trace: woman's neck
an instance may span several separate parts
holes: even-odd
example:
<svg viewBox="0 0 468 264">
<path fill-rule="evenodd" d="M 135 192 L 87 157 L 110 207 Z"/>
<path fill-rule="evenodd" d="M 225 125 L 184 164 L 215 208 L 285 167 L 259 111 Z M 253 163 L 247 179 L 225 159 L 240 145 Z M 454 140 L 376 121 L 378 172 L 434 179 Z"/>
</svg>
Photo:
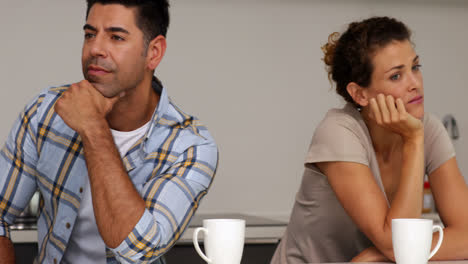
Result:
<svg viewBox="0 0 468 264">
<path fill-rule="evenodd" d="M 402 137 L 400 135 L 390 131 L 377 124 L 374 120 L 371 120 L 365 112 L 361 112 L 361 116 L 362 116 L 367 127 L 371 138 L 374 149 L 377 155 L 381 157 L 384 161 L 388 161 L 393 155 L 401 150 L 403 143 Z"/>
</svg>

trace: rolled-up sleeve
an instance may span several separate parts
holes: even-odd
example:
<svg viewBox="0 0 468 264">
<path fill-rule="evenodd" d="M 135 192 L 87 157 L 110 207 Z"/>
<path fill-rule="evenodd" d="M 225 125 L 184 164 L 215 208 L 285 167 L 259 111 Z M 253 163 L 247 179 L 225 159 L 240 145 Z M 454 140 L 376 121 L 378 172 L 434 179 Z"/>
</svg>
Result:
<svg viewBox="0 0 468 264">
<path fill-rule="evenodd" d="M 142 195 L 146 205 L 145 212 L 133 230 L 117 248 L 111 250 L 120 263 L 150 263 L 158 258 L 170 249 L 181 236 L 199 205 L 200 201 L 208 191 L 214 177 L 218 160 L 218 151 L 216 145 L 212 140 L 207 142 L 187 148 L 170 167 L 163 174 L 154 176 L 143 188 Z"/>
<path fill-rule="evenodd" d="M 14 124 L 7 140 L 0 153 L 0 236 L 5 236 L 9 237 L 9 227 L 14 221 L 17 216 L 24 210 L 37 187 L 35 179 L 36 172 L 35 168 L 38 157 L 36 145 L 36 133 L 35 124 L 37 109 L 41 98 L 37 98 L 26 107 Z"/>
</svg>

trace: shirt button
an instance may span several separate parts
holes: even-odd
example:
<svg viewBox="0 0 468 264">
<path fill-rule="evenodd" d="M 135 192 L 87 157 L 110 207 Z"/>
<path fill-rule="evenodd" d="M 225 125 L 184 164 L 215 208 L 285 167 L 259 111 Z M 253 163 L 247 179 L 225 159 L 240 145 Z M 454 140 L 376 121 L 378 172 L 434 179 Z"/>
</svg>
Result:
<svg viewBox="0 0 468 264">
<path fill-rule="evenodd" d="M 66 224 L 66 228 L 69 229 L 71 227 L 70 223 L 67 222 Z"/>
<path fill-rule="evenodd" d="M 83 192 L 83 188 L 81 187 L 80 186 L 79 192 L 82 193 Z"/>
</svg>

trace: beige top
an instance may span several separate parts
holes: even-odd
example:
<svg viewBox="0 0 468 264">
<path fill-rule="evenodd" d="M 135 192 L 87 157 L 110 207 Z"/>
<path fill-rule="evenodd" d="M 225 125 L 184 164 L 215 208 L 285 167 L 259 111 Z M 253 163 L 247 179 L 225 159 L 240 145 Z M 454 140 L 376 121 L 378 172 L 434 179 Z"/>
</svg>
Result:
<svg viewBox="0 0 468 264">
<path fill-rule="evenodd" d="M 305 162 L 305 169 L 301 185 L 296 197 L 289 224 L 273 257 L 271 264 L 321 263 L 332 262 L 347 262 L 363 250 L 373 244 L 367 238 L 357 227 L 341 206 L 329 184 L 326 176 L 314 165 L 316 162 L 339 161 L 356 162 L 369 166 L 380 189 L 385 194 L 376 157 L 367 127 L 359 112 L 352 105 L 348 104 L 342 109 L 332 109 L 326 115 L 315 131 Z M 426 113 L 424 117 L 424 127 L 425 171 L 428 175 L 449 159 L 455 156 L 454 148 L 445 129 L 439 120 L 433 115 Z"/>
</svg>

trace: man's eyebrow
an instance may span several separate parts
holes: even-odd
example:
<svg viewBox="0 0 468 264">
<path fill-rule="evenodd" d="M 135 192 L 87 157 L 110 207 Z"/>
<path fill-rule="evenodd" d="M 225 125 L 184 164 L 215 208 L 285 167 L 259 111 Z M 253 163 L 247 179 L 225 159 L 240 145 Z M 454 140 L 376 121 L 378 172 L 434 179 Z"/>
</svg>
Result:
<svg viewBox="0 0 468 264">
<path fill-rule="evenodd" d="M 110 28 L 106 28 L 105 31 L 108 32 L 118 32 L 122 33 L 129 34 L 131 33 L 127 30 L 121 27 L 108 27 Z"/>
<path fill-rule="evenodd" d="M 83 30 L 87 30 L 96 31 L 98 30 L 94 27 L 88 24 L 86 24 L 83 26 Z"/>
<path fill-rule="evenodd" d="M 127 30 L 121 27 L 110 27 L 105 29 L 106 32 L 118 32 L 128 34 L 130 34 L 131 33 Z M 96 31 L 98 30 L 94 27 L 88 24 L 86 24 L 83 26 L 83 30 L 87 30 Z"/>
</svg>

